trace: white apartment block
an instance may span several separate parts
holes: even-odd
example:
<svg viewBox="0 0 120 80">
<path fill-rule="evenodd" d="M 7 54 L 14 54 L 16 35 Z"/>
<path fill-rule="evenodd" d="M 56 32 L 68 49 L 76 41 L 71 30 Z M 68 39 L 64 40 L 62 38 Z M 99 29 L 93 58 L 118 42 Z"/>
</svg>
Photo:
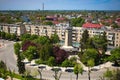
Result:
<svg viewBox="0 0 120 80">
<path fill-rule="evenodd" d="M 22 25 L 10 24 L 0 24 L 0 31 L 3 31 L 9 33 L 15 33 L 19 36 L 22 34 L 26 33 L 33 34 L 41 36 L 49 36 L 49 38 L 52 34 L 57 33 L 60 39 L 61 40 L 65 40 L 65 29 L 68 27 L 64 26 L 52 26 L 40 25 L 26 24 Z M 92 37 L 95 35 L 103 35 L 101 34 L 105 31 L 106 32 L 109 46 L 117 47 L 120 46 L 120 30 L 112 30 L 100 29 L 96 29 L 90 28 L 92 29 L 87 29 L 89 33 L 89 36 Z M 72 30 L 72 40 L 73 42 L 77 42 L 79 43 L 81 39 L 82 35 L 83 31 L 84 33 L 85 28 L 79 27 L 73 27 Z"/>
<path fill-rule="evenodd" d="M 65 40 L 65 29 L 68 27 L 62 26 L 52 26 L 38 25 L 29 25 L 30 27 L 31 28 L 27 28 L 29 29 L 31 30 L 30 34 L 35 34 L 41 36 L 46 36 L 46 35 L 50 37 L 52 34 L 57 33 L 60 39 L 61 40 Z M 107 37 L 109 45 L 112 46 L 116 47 L 120 46 L 120 30 L 112 30 L 98 29 L 94 29 L 90 28 L 92 29 L 87 29 L 89 33 L 89 36 L 92 37 L 96 35 L 102 35 L 104 31 L 107 33 Z M 82 37 L 82 33 L 84 32 L 85 28 L 79 27 L 73 27 L 72 30 L 72 41 L 75 42 L 80 42 L 80 41 Z M 27 29 L 26 27 L 26 31 Z"/>
<path fill-rule="evenodd" d="M 21 36 L 20 35 L 25 33 L 25 29 L 24 25 L 12 24 L 0 24 L 0 31 L 3 31 L 7 33 L 13 34 L 17 34 L 17 36 Z"/>
</svg>

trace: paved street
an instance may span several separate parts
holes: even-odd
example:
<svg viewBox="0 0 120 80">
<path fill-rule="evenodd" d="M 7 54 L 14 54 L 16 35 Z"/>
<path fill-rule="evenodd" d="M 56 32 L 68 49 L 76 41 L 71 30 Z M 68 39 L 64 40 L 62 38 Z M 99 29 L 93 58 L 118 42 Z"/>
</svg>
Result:
<svg viewBox="0 0 120 80">
<path fill-rule="evenodd" d="M 71 73 L 69 72 L 62 72 L 62 74 L 60 80 L 75 80 L 76 79 L 76 75 L 72 72 Z M 42 78 L 47 79 L 54 80 L 54 76 L 53 78 L 54 72 L 50 70 L 43 70 L 42 73 Z M 104 73 L 106 69 L 101 69 L 103 70 L 96 71 L 92 71 L 91 74 L 91 80 L 98 80 L 99 79 L 99 75 L 100 76 Z M 77 80 L 88 80 L 88 72 L 83 72 L 83 75 L 79 74 L 79 79 Z M 30 67 L 32 66 L 27 66 L 27 70 L 28 69 L 32 71 L 36 70 Z M 39 76 L 36 77 L 41 78 Z M 60 73 L 60 72 L 59 71 L 59 73 Z"/>
<path fill-rule="evenodd" d="M 0 49 L 0 60 L 4 61 L 6 63 L 7 67 L 11 69 L 12 70 L 18 71 L 16 70 L 18 70 L 16 64 L 16 59 L 14 53 L 14 47 L 13 46 L 14 42 L 10 41 L 8 41 L 4 40 L 4 46 L 1 48 Z M 3 42 L 3 40 L 0 40 L 0 43 Z"/>
<path fill-rule="evenodd" d="M 16 64 L 16 58 L 14 54 L 14 51 L 13 46 L 14 42 L 10 41 L 4 41 L 5 46 L 1 48 L 0 49 L 0 60 L 3 60 L 7 65 L 7 67 L 13 70 L 17 71 L 18 70 Z M 63 72 L 62 73 L 60 80 L 75 80 L 75 76 L 76 77 L 74 73 L 72 72 L 73 73 Z M 42 73 L 44 79 L 47 79 L 54 80 L 53 74 L 54 75 L 53 71 L 49 70 L 43 70 Z M 106 70 L 104 69 L 97 71 L 92 71 L 91 76 L 92 80 L 97 80 L 99 77 L 100 75 L 101 77 L 102 73 Z M 79 79 L 82 80 L 88 80 L 88 76 L 87 72 L 84 72 L 83 75 L 79 74 Z M 26 66 L 30 68 L 30 70 L 35 71 L 33 70 L 32 70 L 30 66 Z M 3 41 L 1 40 L 0 40 L 1 43 Z M 38 76 L 37 76 L 38 78 L 40 77 Z"/>
</svg>

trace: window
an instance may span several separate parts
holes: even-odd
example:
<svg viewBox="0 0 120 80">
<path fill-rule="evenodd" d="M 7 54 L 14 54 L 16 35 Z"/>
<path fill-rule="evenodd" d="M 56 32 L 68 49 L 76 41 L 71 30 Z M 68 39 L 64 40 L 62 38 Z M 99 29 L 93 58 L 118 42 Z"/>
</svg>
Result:
<svg viewBox="0 0 120 80">
<path fill-rule="evenodd" d="M 118 46 L 118 44 L 115 45 Z"/>
</svg>

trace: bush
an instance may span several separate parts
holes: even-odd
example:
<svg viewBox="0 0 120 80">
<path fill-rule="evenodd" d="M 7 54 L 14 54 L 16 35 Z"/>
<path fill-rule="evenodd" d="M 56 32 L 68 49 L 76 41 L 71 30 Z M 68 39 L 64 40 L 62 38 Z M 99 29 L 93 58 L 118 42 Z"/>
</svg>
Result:
<svg viewBox="0 0 120 80">
<path fill-rule="evenodd" d="M 44 61 L 40 59 L 39 59 L 34 62 L 37 64 L 46 64 L 46 61 Z"/>
</svg>

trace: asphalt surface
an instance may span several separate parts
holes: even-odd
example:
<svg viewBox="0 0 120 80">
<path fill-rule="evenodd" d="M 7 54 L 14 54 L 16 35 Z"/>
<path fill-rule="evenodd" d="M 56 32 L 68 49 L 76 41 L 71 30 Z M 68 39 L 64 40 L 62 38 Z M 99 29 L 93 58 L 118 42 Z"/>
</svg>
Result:
<svg viewBox="0 0 120 80">
<path fill-rule="evenodd" d="M 1 48 L 0 49 L 0 60 L 4 61 L 6 64 L 8 69 L 11 69 L 13 72 L 13 69 L 16 73 L 18 70 L 18 69 L 16 65 L 16 59 L 17 59 L 14 53 L 14 46 L 13 48 L 14 42 L 10 41 L 4 40 L 4 44 L 2 39 L 1 41 L 0 39 L 0 44 L 1 42 L 5 45 Z"/>
<path fill-rule="evenodd" d="M 62 72 L 60 71 L 58 75 L 61 73 L 61 75 L 60 80 L 75 80 L 76 78 L 76 74 L 75 76 L 74 72 Z M 42 78 L 44 79 L 51 80 L 55 80 L 53 76 L 54 75 L 54 71 L 50 70 L 42 70 Z M 103 73 L 107 70 L 105 69 L 101 70 L 95 71 L 91 71 L 91 80 L 99 80 L 99 77 L 103 75 Z M 80 73 L 79 75 L 79 79 L 77 80 L 88 80 L 88 72 L 86 71 L 87 72 L 83 72 L 82 76 Z M 35 69 L 35 68 L 38 69 L 36 67 L 32 68 L 34 67 L 28 66 L 27 65 L 27 69 L 29 69 L 32 73 Z M 40 78 L 39 74 L 37 77 L 38 78 Z"/>
</svg>

